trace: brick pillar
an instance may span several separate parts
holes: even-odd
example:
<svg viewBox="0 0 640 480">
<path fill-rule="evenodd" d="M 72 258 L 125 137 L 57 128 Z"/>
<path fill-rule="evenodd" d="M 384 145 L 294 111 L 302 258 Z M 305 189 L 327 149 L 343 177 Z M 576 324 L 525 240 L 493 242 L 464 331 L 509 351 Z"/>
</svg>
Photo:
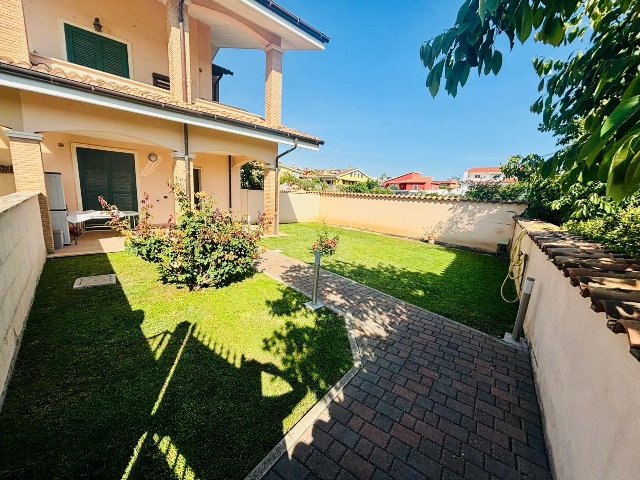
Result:
<svg viewBox="0 0 640 480">
<path fill-rule="evenodd" d="M 170 89 L 171 94 L 177 101 L 183 101 L 182 65 L 181 60 L 181 46 L 178 9 L 179 5 L 179 0 L 168 0 L 166 4 L 166 12 L 168 32 L 168 57 L 169 67 Z M 184 15 L 185 44 L 186 56 L 186 77 L 187 98 L 190 103 L 191 100 L 191 65 L 189 35 L 189 24 L 188 7 L 192 2 L 189 0 L 185 0 L 183 9 Z"/>
<path fill-rule="evenodd" d="M 277 220 L 276 215 L 276 198 L 278 186 L 276 180 L 277 177 L 275 168 L 268 166 L 264 168 L 263 196 L 264 194 L 264 213 L 267 219 L 270 223 L 265 230 L 265 234 L 274 234 L 276 230 L 275 228 L 275 224 Z"/>
<path fill-rule="evenodd" d="M 266 50 L 266 65 L 265 88 L 265 119 L 268 124 L 275 125 L 281 125 L 282 99 L 282 74 L 283 52 L 280 48 L 274 45 L 269 45 Z"/>
<path fill-rule="evenodd" d="M 172 175 L 174 183 L 179 184 L 184 190 L 186 187 L 186 178 L 185 157 L 184 153 L 172 153 L 173 163 L 173 173 Z M 193 160 L 196 155 L 189 155 L 190 177 L 191 205 L 193 205 Z M 181 212 L 178 202 L 174 200 L 175 204 L 175 217 L 179 216 Z"/>
<path fill-rule="evenodd" d="M 0 57 L 6 57 L 16 62 L 21 62 L 30 63 L 29 53 L 22 0 L 2 0 L 2 6 L 0 16 Z"/>
<path fill-rule="evenodd" d="M 17 192 L 29 191 L 38 192 L 41 220 L 45 244 L 48 253 L 54 253 L 54 244 L 46 188 L 41 146 L 42 135 L 24 132 L 18 132 L 6 129 L 2 132 L 8 137 L 10 154 L 13 167 L 15 186 Z"/>
</svg>

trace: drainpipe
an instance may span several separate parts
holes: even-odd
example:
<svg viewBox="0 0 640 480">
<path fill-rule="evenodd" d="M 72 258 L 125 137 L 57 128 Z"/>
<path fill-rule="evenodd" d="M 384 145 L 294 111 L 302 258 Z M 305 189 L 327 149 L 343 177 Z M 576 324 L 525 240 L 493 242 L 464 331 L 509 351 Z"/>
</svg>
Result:
<svg viewBox="0 0 640 480">
<path fill-rule="evenodd" d="M 179 0 L 178 7 L 178 17 L 180 36 L 181 62 L 182 90 L 183 103 L 188 103 L 187 76 L 186 47 L 186 39 L 184 25 L 184 0 Z M 191 173 L 189 153 L 188 124 L 184 123 L 183 126 L 185 173 L 185 193 L 189 201 L 190 208 L 192 207 L 191 182 Z"/>
<path fill-rule="evenodd" d="M 294 140 L 294 146 L 290 149 L 276 156 L 275 179 L 276 187 L 275 204 L 274 235 L 278 236 L 279 230 L 279 193 L 280 195 L 279 186 L 279 159 L 292 152 L 297 149 L 298 145 L 298 140 L 296 137 Z"/>
<path fill-rule="evenodd" d="M 187 79 L 186 50 L 186 39 L 184 27 L 184 13 L 183 9 L 184 5 L 184 0 L 179 0 L 178 9 L 178 17 L 180 36 L 181 59 L 182 79 L 182 90 L 183 102 L 188 103 Z"/>
<path fill-rule="evenodd" d="M 232 209 L 232 156 L 228 154 L 228 176 L 229 198 L 229 209 Z"/>
<path fill-rule="evenodd" d="M 191 194 L 191 173 L 189 151 L 189 145 L 188 126 L 185 122 L 183 125 L 184 149 L 185 173 L 185 193 L 189 201 L 190 208 L 192 208 L 193 198 Z"/>
</svg>

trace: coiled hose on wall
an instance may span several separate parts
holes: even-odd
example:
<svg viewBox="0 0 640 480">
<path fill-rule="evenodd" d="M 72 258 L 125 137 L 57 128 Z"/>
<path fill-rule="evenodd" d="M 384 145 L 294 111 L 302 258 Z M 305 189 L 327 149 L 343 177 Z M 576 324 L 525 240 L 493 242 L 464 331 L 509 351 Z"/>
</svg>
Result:
<svg viewBox="0 0 640 480">
<path fill-rule="evenodd" d="M 522 240 L 527 233 L 527 231 L 524 227 L 522 230 L 513 242 L 510 253 L 510 263 L 508 272 L 501 286 L 500 292 L 503 300 L 508 303 L 514 303 L 520 300 L 520 291 L 518 287 L 520 281 L 525 272 L 523 267 L 524 263 L 524 256 L 521 251 L 521 246 Z M 515 299 L 509 300 L 505 297 L 504 290 L 505 286 L 509 280 L 513 280 L 516 285 L 516 291 L 517 295 Z"/>
</svg>

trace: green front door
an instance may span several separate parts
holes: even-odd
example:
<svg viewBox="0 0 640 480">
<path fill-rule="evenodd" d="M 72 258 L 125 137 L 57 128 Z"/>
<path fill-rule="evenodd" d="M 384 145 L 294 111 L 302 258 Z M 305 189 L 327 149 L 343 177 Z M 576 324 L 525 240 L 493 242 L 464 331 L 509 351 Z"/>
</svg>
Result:
<svg viewBox="0 0 640 480">
<path fill-rule="evenodd" d="M 134 155 L 130 153 L 119 152 L 78 147 L 76 150 L 78 163 L 81 192 L 84 210 L 102 210 L 98 197 L 103 196 L 109 204 L 117 206 L 120 211 L 138 211 Z"/>
</svg>

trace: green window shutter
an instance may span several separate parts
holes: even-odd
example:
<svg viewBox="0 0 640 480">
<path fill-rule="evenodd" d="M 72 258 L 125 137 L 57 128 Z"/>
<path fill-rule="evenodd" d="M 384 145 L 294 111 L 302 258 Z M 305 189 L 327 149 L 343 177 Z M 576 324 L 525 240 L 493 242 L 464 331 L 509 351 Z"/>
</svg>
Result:
<svg viewBox="0 0 640 480">
<path fill-rule="evenodd" d="M 116 75 L 124 77 L 129 77 L 128 51 L 126 44 L 108 38 L 67 24 L 64 25 L 68 61 Z"/>
<path fill-rule="evenodd" d="M 67 51 L 67 59 L 71 62 L 91 68 L 98 69 L 98 53 L 99 47 L 98 40 L 98 36 L 84 30 L 65 24 L 65 35 Z"/>
<path fill-rule="evenodd" d="M 125 77 L 129 76 L 128 56 L 127 45 L 107 38 L 101 37 L 101 48 L 102 70 L 109 73 Z"/>
</svg>

